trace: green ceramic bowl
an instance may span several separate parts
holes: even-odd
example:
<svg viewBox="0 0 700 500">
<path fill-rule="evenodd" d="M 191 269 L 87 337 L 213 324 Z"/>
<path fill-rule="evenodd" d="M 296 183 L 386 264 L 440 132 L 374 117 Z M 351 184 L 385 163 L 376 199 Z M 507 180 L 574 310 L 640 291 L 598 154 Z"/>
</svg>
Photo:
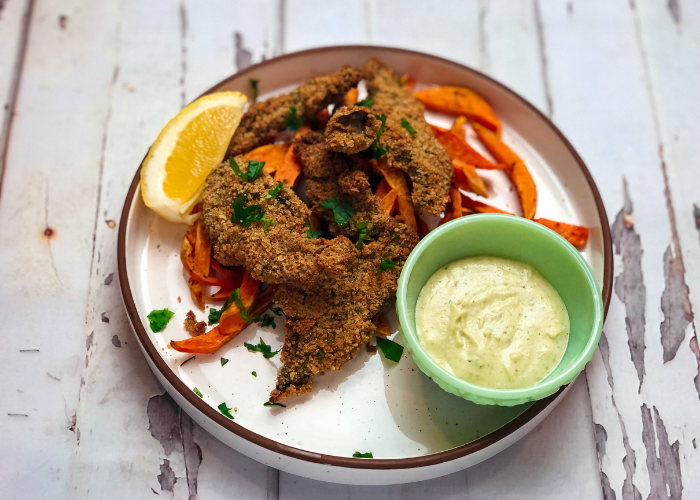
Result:
<svg viewBox="0 0 700 500">
<path fill-rule="evenodd" d="M 411 253 L 399 277 L 396 307 L 400 323 L 400 331 L 417 366 L 446 391 L 480 404 L 511 406 L 541 399 L 554 393 L 574 380 L 592 357 L 600 337 L 603 324 L 603 307 L 601 291 L 589 266 L 577 249 L 550 229 L 526 219 L 507 215 L 483 214 L 462 217 L 437 228 L 424 238 Z M 536 269 L 558 292 L 565 304 L 570 318 L 570 334 L 568 344 L 561 362 L 549 376 L 535 385 L 519 389 L 493 389 L 475 385 L 458 378 L 441 367 L 424 351 L 418 339 L 415 323 L 416 302 L 423 286 L 437 270 L 453 261 L 474 256 L 493 256 L 527 263 Z"/>
</svg>

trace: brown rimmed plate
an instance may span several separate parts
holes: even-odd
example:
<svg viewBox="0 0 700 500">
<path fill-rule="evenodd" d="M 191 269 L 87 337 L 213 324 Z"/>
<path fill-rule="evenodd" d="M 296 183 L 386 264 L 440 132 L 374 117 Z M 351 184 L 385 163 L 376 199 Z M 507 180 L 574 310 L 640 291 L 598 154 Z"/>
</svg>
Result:
<svg viewBox="0 0 700 500">
<path fill-rule="evenodd" d="M 251 326 L 216 354 L 191 356 L 178 353 L 168 347 L 169 340 L 188 337 L 181 323 L 188 309 L 196 310 L 190 299 L 178 253 L 186 227 L 164 221 L 144 206 L 139 191 L 137 170 L 124 205 L 118 238 L 118 265 L 122 293 L 127 313 L 148 363 L 164 387 L 192 418 L 223 442 L 254 459 L 288 472 L 320 480 L 358 484 L 387 484 L 425 480 L 469 467 L 508 447 L 540 423 L 565 396 L 566 389 L 542 401 L 515 407 L 479 406 L 444 392 L 416 368 L 408 352 L 397 365 L 364 350 L 341 370 L 317 378 L 312 394 L 287 401 L 287 408 L 264 407 L 280 364 L 278 358 L 268 360 L 243 348 L 243 342 L 255 342 L 261 337 L 276 350 L 283 344 L 283 318 L 279 318 L 275 329 Z M 206 93 L 235 89 L 250 95 L 250 79 L 258 80 L 262 99 L 289 89 L 311 77 L 332 72 L 345 64 L 358 66 L 371 57 L 379 57 L 399 74 L 409 74 L 421 85 L 459 85 L 472 88 L 488 100 L 503 123 L 503 138 L 524 158 L 539 188 L 538 216 L 590 227 L 589 243 L 582 251 L 600 284 L 607 312 L 612 286 L 612 246 L 607 218 L 598 190 L 581 158 L 558 129 L 531 104 L 499 83 L 474 70 L 444 59 L 408 50 L 366 46 L 324 47 L 295 53 L 257 64 L 223 81 Z M 491 194 L 489 203 L 517 212 L 517 201 L 503 173 L 483 172 Z M 147 313 L 167 306 L 176 314 L 166 329 L 155 334 L 148 327 Z M 427 112 L 428 121 L 447 127 L 451 118 Z M 223 402 L 233 409 L 234 420 L 227 419 L 216 407 Z M 374 459 L 351 458 L 354 451 L 373 452 Z M 389 320 L 393 331 L 398 327 L 395 316 Z M 221 356 L 230 360 L 222 367 Z M 197 386 L 202 399 L 192 391 Z"/>
</svg>

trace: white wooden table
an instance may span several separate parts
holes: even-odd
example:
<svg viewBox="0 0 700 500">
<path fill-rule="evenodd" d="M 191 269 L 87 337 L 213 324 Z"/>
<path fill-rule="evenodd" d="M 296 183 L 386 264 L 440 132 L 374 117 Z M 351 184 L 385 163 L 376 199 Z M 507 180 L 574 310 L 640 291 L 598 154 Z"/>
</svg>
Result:
<svg viewBox="0 0 700 500">
<path fill-rule="evenodd" d="M 700 352 L 693 312 L 700 303 L 700 4 L 687 0 L 495 0 L 431 2 L 427 0 L 262 0 L 255 2 L 224 0 L 0 0 L 0 98 L 4 104 L 0 134 L 0 313 L 2 317 L 0 432 L 0 499 L 233 498 L 250 499 L 393 498 L 480 499 L 537 498 L 626 499 L 700 498 Z M 196 425 L 174 405 L 150 373 L 127 322 L 119 293 L 116 272 L 116 221 L 134 171 L 161 127 L 183 106 L 220 79 L 261 59 L 309 47 L 353 43 L 399 46 L 437 54 L 480 69 L 526 97 L 554 120 L 583 156 L 599 186 L 611 220 L 615 249 L 615 289 L 599 350 L 566 399 L 539 428 L 509 450 L 469 470 L 423 483 L 386 487 L 356 487 L 316 482 L 269 469 L 225 447 Z"/>
</svg>

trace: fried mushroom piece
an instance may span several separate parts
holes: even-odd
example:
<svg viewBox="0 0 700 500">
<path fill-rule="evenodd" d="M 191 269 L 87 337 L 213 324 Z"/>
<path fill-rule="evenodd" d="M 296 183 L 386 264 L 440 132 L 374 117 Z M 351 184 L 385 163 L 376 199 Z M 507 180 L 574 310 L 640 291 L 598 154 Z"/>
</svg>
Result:
<svg viewBox="0 0 700 500">
<path fill-rule="evenodd" d="M 207 178 L 202 203 L 202 221 L 213 250 L 213 256 L 220 264 L 230 266 L 244 266 L 256 279 L 270 283 L 293 283 L 297 286 L 303 288 L 327 281 L 346 272 L 346 266 L 351 265 L 357 257 L 357 251 L 350 240 L 344 237 L 331 239 L 308 239 L 304 223 L 310 219 L 311 211 L 288 186 L 284 185 L 276 196 L 269 194 L 278 184 L 264 171 L 255 181 L 244 181 L 237 176 L 227 163 L 221 163 Z M 236 213 L 232 206 L 232 200 L 240 200 L 239 209 L 248 210 L 252 214 L 263 212 L 263 219 L 256 221 L 247 220 L 231 222 Z M 247 172 L 248 161 L 242 157 L 235 157 L 241 171 Z M 250 207 L 259 206 L 258 211 Z"/>
<path fill-rule="evenodd" d="M 436 139 L 424 118 L 424 106 L 416 100 L 411 91 L 400 83 L 398 77 L 382 62 L 377 59 L 370 59 L 363 67 L 369 96 L 373 101 L 372 110 L 377 114 L 380 110 L 387 115 L 386 128 L 380 139 L 379 143 L 387 148 L 387 153 L 379 159 L 386 162 L 388 166 L 400 169 L 407 172 L 412 182 L 412 197 L 415 208 L 438 216 L 443 211 L 448 200 L 453 171 L 451 160 Z M 416 131 L 414 137 L 404 125 L 402 119 Z"/>
<path fill-rule="evenodd" d="M 368 149 L 377 136 L 381 123 L 370 109 L 365 107 L 354 106 L 352 107 L 342 107 L 336 110 L 326 126 L 325 133 L 325 143 L 329 150 L 336 152 L 348 154 L 355 154 Z"/>
<path fill-rule="evenodd" d="M 329 105 L 340 101 L 344 95 L 362 79 L 361 71 L 354 68 L 346 67 L 335 73 L 310 79 L 292 92 L 260 102 L 252 104 L 244 115 L 230 142 L 226 156 L 236 156 L 247 152 L 272 140 L 276 134 L 284 130 L 287 126 L 287 120 L 290 116 L 292 106 L 296 111 L 296 116 L 307 122 L 311 121 L 321 111 Z"/>
<path fill-rule="evenodd" d="M 193 336 L 199 336 L 204 334 L 206 330 L 206 322 L 202 321 L 198 322 L 194 313 L 191 309 L 186 315 L 184 322 L 184 326 L 186 330 Z"/>
<path fill-rule="evenodd" d="M 380 235 L 373 241 L 362 246 L 357 263 L 351 267 L 330 286 L 319 286 L 304 290 L 291 286 L 282 286 L 276 300 L 285 312 L 287 334 L 280 358 L 284 364 L 278 375 L 276 386 L 270 396 L 270 402 L 276 402 L 292 396 L 307 393 L 312 389 L 312 377 L 319 373 L 340 368 L 356 354 L 376 331 L 372 318 L 391 304 L 396 293 L 398 276 L 409 253 L 419 240 L 415 231 L 396 219 L 390 218 Z M 390 261 L 396 265 L 390 269 L 386 264 Z"/>
</svg>

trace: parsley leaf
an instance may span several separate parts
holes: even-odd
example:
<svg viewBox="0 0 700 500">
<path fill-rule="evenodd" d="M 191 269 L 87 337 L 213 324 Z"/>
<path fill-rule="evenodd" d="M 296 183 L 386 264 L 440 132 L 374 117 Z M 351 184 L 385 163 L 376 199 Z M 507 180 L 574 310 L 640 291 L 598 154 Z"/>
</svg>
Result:
<svg viewBox="0 0 700 500">
<path fill-rule="evenodd" d="M 386 124 L 386 114 L 376 115 L 374 116 L 382 123 L 378 131 L 376 140 L 372 143 L 370 147 L 373 152 L 373 157 L 376 161 L 387 152 L 387 148 L 383 145 L 380 144 L 380 139 L 385 130 Z"/>
<path fill-rule="evenodd" d="M 222 314 L 234 301 L 235 295 L 236 290 L 232 291 L 229 297 L 224 304 L 221 309 L 217 310 L 216 308 L 211 308 L 209 311 L 208 322 L 209 326 L 219 322 Z"/>
<path fill-rule="evenodd" d="M 290 113 L 286 120 L 286 126 L 290 131 L 295 132 L 303 125 L 303 120 L 297 115 L 297 111 L 296 107 L 291 106 L 290 109 Z"/>
<path fill-rule="evenodd" d="M 385 358 L 398 363 L 400 361 L 404 348 L 403 346 L 389 339 L 377 336 L 377 345 L 381 350 Z"/>
<path fill-rule="evenodd" d="M 401 123 L 402 127 L 406 129 L 411 135 L 411 136 L 415 137 L 417 132 L 416 131 L 410 124 L 406 118 L 401 118 Z"/>
<path fill-rule="evenodd" d="M 356 243 L 355 247 L 359 249 L 361 247 L 369 233 L 368 224 L 370 222 L 364 221 L 356 224 L 355 223 L 355 227 L 360 230 L 357 243 Z"/>
<path fill-rule="evenodd" d="M 229 157 L 229 164 L 232 169 L 236 175 L 244 181 L 253 181 L 259 176 L 263 169 L 265 162 L 263 162 L 252 160 L 249 161 L 247 171 L 244 173 L 241 171 L 239 166 L 233 157 Z"/>
<path fill-rule="evenodd" d="M 259 80 L 255 79 L 250 79 L 249 81 L 251 86 L 252 92 L 252 99 L 254 103 L 257 102 L 258 94 L 258 86 Z"/>
<path fill-rule="evenodd" d="M 272 403 L 268 401 L 264 403 L 264 406 L 270 407 L 275 406 L 286 407 L 286 405 L 276 402 Z"/>
<path fill-rule="evenodd" d="M 264 197 L 265 199 L 269 199 L 274 198 L 279 194 L 283 187 L 284 183 L 280 181 L 278 185 L 273 189 L 268 191 L 269 194 Z"/>
<path fill-rule="evenodd" d="M 257 204 L 247 207 L 243 207 L 246 200 L 246 193 L 244 192 L 233 201 L 232 208 L 234 212 L 231 217 L 231 223 L 240 222 L 245 227 L 249 227 L 254 222 L 260 222 L 263 218 L 264 212 L 262 206 Z"/>
<path fill-rule="evenodd" d="M 373 99 L 370 97 L 368 97 L 368 98 L 362 101 L 355 103 L 355 106 L 371 107 L 373 104 Z"/>
<path fill-rule="evenodd" d="M 222 357 L 220 358 L 221 366 L 223 366 L 229 362 L 229 359 Z"/>
<path fill-rule="evenodd" d="M 317 239 L 323 236 L 323 230 L 319 229 L 307 229 L 306 234 L 308 239 Z"/>
<path fill-rule="evenodd" d="M 317 354 L 318 360 L 320 362 L 322 362 L 325 357 L 325 353 L 323 349 L 321 348 L 319 348 L 319 350 Z"/>
<path fill-rule="evenodd" d="M 276 307 L 272 306 L 268 309 L 271 311 L 275 314 L 275 315 L 280 316 L 283 314 L 283 311 L 281 307 Z"/>
<path fill-rule="evenodd" d="M 274 357 L 274 356 L 281 351 L 272 351 L 271 346 L 267 345 L 261 337 L 258 344 L 252 344 L 244 342 L 244 346 L 251 352 L 259 352 L 267 359 Z"/>
<path fill-rule="evenodd" d="M 362 453 L 358 451 L 356 451 L 352 456 L 352 457 L 357 458 L 373 458 L 372 452 Z"/>
<path fill-rule="evenodd" d="M 198 396 L 201 398 L 203 398 L 203 395 L 200 390 L 196 387 L 194 387 L 193 392 Z"/>
<path fill-rule="evenodd" d="M 233 298 L 237 306 L 238 306 L 241 317 L 245 322 L 250 321 L 250 316 L 248 311 L 243 304 L 240 292 L 240 288 L 236 288 L 232 293 Z"/>
<path fill-rule="evenodd" d="M 276 327 L 276 323 L 275 325 L 274 317 L 267 314 L 266 313 L 263 317 L 257 316 L 253 318 L 253 322 L 257 323 L 261 323 L 261 327 L 265 328 L 271 326 L 274 330 Z"/>
<path fill-rule="evenodd" d="M 333 197 L 322 202 L 322 206 L 333 211 L 335 222 L 341 227 L 346 225 L 355 213 L 350 204 L 336 196 Z"/>
<path fill-rule="evenodd" d="M 159 332 L 164 329 L 174 314 L 173 312 L 166 308 L 159 310 L 154 310 L 148 314 L 147 318 L 149 319 L 150 327 L 153 332 Z"/>
<path fill-rule="evenodd" d="M 222 403 L 217 407 L 221 413 L 227 417 L 232 420 L 234 419 L 233 415 L 231 413 L 231 408 L 227 407 L 226 402 Z"/>
<path fill-rule="evenodd" d="M 378 268 L 377 274 L 387 270 L 391 270 L 395 268 L 397 265 L 397 263 L 388 258 L 385 254 Z"/>
<path fill-rule="evenodd" d="M 251 374 L 255 377 L 257 377 L 257 373 L 256 371 L 252 371 L 252 372 Z"/>
</svg>

